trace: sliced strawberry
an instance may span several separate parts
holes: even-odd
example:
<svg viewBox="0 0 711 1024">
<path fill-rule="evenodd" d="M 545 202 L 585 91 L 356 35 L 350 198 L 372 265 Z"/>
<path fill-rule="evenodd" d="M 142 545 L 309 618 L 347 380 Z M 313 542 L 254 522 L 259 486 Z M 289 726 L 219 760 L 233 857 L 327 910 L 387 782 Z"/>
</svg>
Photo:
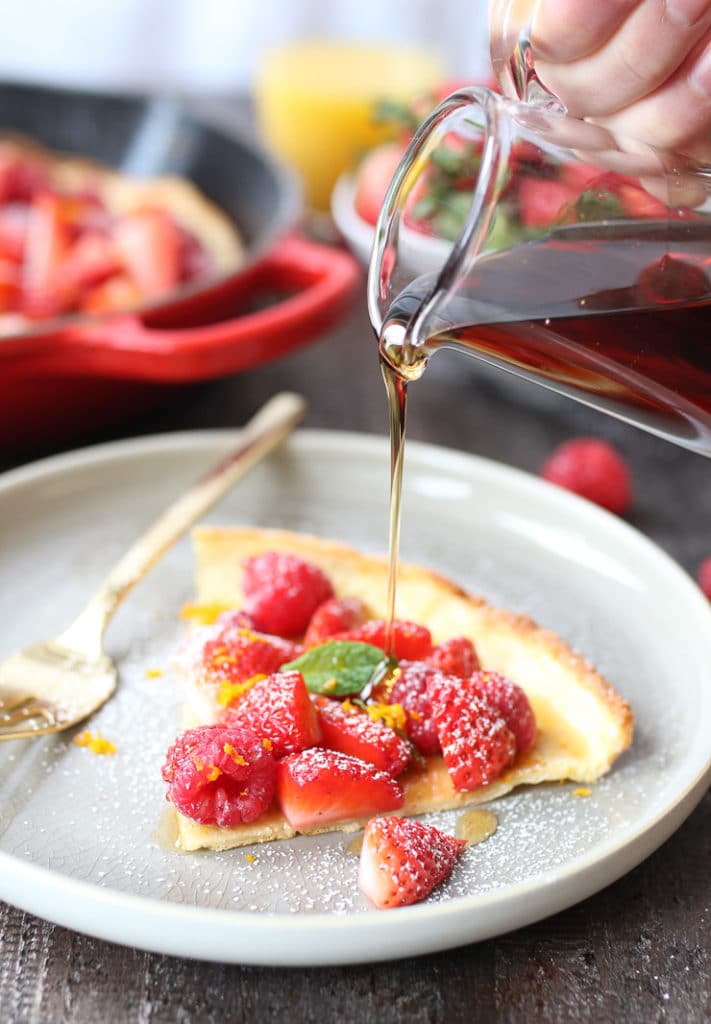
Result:
<svg viewBox="0 0 711 1024">
<path fill-rule="evenodd" d="M 49 186 L 49 176 L 47 168 L 43 162 L 18 156 L 16 151 L 12 152 L 12 143 L 8 147 L 0 143 L 0 203 L 17 202 L 30 202 L 38 192 L 47 190 Z"/>
<path fill-rule="evenodd" d="M 368 822 L 365 829 L 359 864 L 358 883 L 361 890 L 378 909 L 409 905 L 423 900 L 448 877 L 466 845 L 466 840 L 455 838 L 417 820 L 395 817 L 380 817 Z"/>
<path fill-rule="evenodd" d="M 494 781 L 512 762 L 516 750 L 515 737 L 501 716 L 482 699 L 477 686 L 472 679 L 466 680 L 438 674 L 428 680 L 428 691 L 434 720 L 447 769 L 456 789 L 467 791 Z"/>
<path fill-rule="evenodd" d="M 115 242 L 126 272 L 132 278 L 139 289 L 152 298 L 161 296 L 171 291 L 180 282 L 181 268 L 181 239 L 178 227 L 166 210 L 145 209 L 125 217 L 116 225 L 114 233 Z"/>
<path fill-rule="evenodd" d="M 25 242 L 23 274 L 23 311 L 33 317 L 55 316 L 71 306 L 74 296 L 72 290 L 63 288 L 59 280 L 59 270 L 71 240 L 71 229 L 64 216 L 62 198 L 48 193 L 40 193 L 33 202 L 29 217 Z"/>
<path fill-rule="evenodd" d="M 222 713 L 222 721 L 231 725 L 241 727 L 266 740 L 267 749 L 271 749 L 276 759 L 316 745 L 321 741 L 321 729 L 318 715 L 300 672 L 290 671 L 271 675 L 255 684 Z"/>
<path fill-rule="evenodd" d="M 307 648 L 320 645 L 330 638 L 339 633 L 354 629 L 366 622 L 369 616 L 368 606 L 358 598 L 334 598 L 326 600 L 318 606 L 311 618 L 304 637 L 304 647 Z"/>
<path fill-rule="evenodd" d="M 399 675 L 393 683 L 389 697 L 391 703 L 401 705 L 405 712 L 407 733 L 412 742 L 423 755 L 433 755 L 441 752 L 438 734 L 432 715 L 432 710 L 427 688 L 428 680 L 433 679 L 439 674 L 437 669 L 427 663 L 419 661 L 400 661 L 399 666 Z"/>
<path fill-rule="evenodd" d="M 498 672 L 480 670 L 473 674 L 471 682 L 485 702 L 499 714 L 513 734 L 516 740 L 517 752 L 523 751 L 532 745 L 536 736 L 536 720 L 528 698 L 522 688 Z"/>
<path fill-rule="evenodd" d="M 189 730 L 180 735 L 169 749 L 161 775 L 168 784 L 167 798 L 184 815 L 201 823 L 230 827 L 255 820 L 271 805 L 275 789 L 276 773 L 274 758 L 259 738 L 245 730 L 224 725 L 211 725 Z"/>
<path fill-rule="evenodd" d="M 405 800 L 402 788 L 392 776 L 357 758 L 332 750 L 314 747 L 297 754 L 293 754 L 278 762 L 277 775 L 277 799 L 287 821 L 295 830 L 323 825 L 333 822 L 365 818 L 375 814 L 400 808 Z"/>
<path fill-rule="evenodd" d="M 361 759 L 394 776 L 400 774 L 410 761 L 411 751 L 408 742 L 380 718 L 374 719 L 364 710 L 347 700 L 342 702 L 321 696 L 316 699 L 323 738 L 324 746 Z"/>
<path fill-rule="evenodd" d="M 518 185 L 518 197 L 521 221 L 527 227 L 546 227 L 561 219 L 567 209 L 575 203 L 580 193 L 580 188 L 572 187 L 564 181 L 552 179 L 541 179 L 531 176 L 522 176 Z"/>
<path fill-rule="evenodd" d="M 307 560 L 290 553 L 281 551 L 269 551 L 245 560 L 242 587 L 245 599 L 245 609 L 260 630 L 285 637 L 300 635 L 304 633 L 315 610 L 325 601 L 333 596 L 333 586 L 320 568 Z"/>
<path fill-rule="evenodd" d="M 427 659 L 428 663 L 445 674 L 454 675 L 464 678 L 469 676 L 480 667 L 478 656 L 474 644 L 468 637 L 454 637 L 434 647 Z"/>
<path fill-rule="evenodd" d="M 384 143 L 372 149 L 364 158 L 357 170 L 355 205 L 356 213 L 369 224 L 375 225 L 388 188 L 394 173 L 404 153 L 405 145 L 399 142 Z"/>
<path fill-rule="evenodd" d="M 0 258 L 0 313 L 7 313 L 17 309 L 21 297 L 20 270 L 14 262 Z"/>
<path fill-rule="evenodd" d="M 100 284 L 108 278 L 121 271 L 121 263 L 115 246 L 111 238 L 103 233 L 88 231 L 78 237 L 65 256 L 59 271 L 62 281 L 79 291 L 84 291 Z"/>
<path fill-rule="evenodd" d="M 96 314 L 121 311 L 137 307 L 147 298 L 131 278 L 123 274 L 112 276 L 112 277 L 87 291 L 79 301 L 79 307 L 82 311 Z"/>
<path fill-rule="evenodd" d="M 27 203 L 13 202 L 0 206 L 0 255 L 17 263 L 21 263 L 23 258 L 25 242 L 31 209 Z"/>
<path fill-rule="evenodd" d="M 420 660 L 428 657 L 432 650 L 432 641 L 430 631 L 424 626 L 405 620 L 393 620 L 393 654 L 397 659 Z M 386 654 L 387 642 L 386 637 L 387 627 L 384 620 L 372 620 L 355 629 L 334 635 L 331 639 L 366 642 L 381 648 Z"/>
</svg>

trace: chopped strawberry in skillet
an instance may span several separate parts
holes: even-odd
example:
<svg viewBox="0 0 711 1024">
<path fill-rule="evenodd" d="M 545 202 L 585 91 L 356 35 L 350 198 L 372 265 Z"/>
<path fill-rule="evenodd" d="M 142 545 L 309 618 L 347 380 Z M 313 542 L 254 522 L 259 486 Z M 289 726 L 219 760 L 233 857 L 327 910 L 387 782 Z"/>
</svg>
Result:
<svg viewBox="0 0 711 1024">
<path fill-rule="evenodd" d="M 72 288 L 60 282 L 60 269 L 71 242 L 71 230 L 63 214 L 63 200 L 54 195 L 44 192 L 36 198 L 32 206 L 26 232 L 22 281 L 23 291 L 23 312 L 33 317 L 50 317 L 60 314 L 70 307 L 74 296 Z"/>
<path fill-rule="evenodd" d="M 449 774 L 456 789 L 467 791 L 494 781 L 512 763 L 516 750 L 515 737 L 499 713 L 483 700 L 474 681 L 438 674 L 428 680 L 428 693 L 432 708 L 432 714 Z"/>
<path fill-rule="evenodd" d="M 410 761 L 411 755 L 410 747 L 406 740 L 379 716 L 383 708 L 379 705 L 373 706 L 372 711 L 358 707 L 349 700 L 341 702 L 321 696 L 316 699 L 324 746 L 357 757 L 394 776 L 400 774 Z M 394 707 L 391 721 L 397 716 Z"/>
<path fill-rule="evenodd" d="M 271 675 L 259 680 L 221 714 L 222 722 L 248 730 L 265 741 L 265 745 L 277 758 L 306 749 L 321 742 L 321 730 L 319 716 L 306 688 L 302 675 L 295 670 Z"/>
<path fill-rule="evenodd" d="M 366 825 L 360 857 L 358 880 L 360 889 L 379 910 L 412 904 L 424 899 L 448 877 L 466 845 L 466 841 L 446 834 L 435 828 L 413 819 L 394 817 L 382 817 L 371 820 Z"/>
<path fill-rule="evenodd" d="M 177 225 L 166 212 L 155 209 L 145 209 L 121 220 L 115 230 L 115 243 L 125 270 L 143 292 L 152 296 L 159 297 L 171 291 L 180 282 L 181 270 L 180 263 L 181 239 Z"/>
<path fill-rule="evenodd" d="M 365 818 L 375 814 L 400 808 L 404 802 L 404 795 L 401 787 L 392 776 L 357 758 L 332 750 L 313 747 L 298 754 L 291 755 L 277 763 L 277 800 L 288 823 L 295 829 L 314 827 L 334 822 Z"/>
<path fill-rule="evenodd" d="M 222 725 L 211 725 L 188 730 L 178 737 L 168 751 L 162 771 L 163 778 L 168 784 L 167 797 L 182 814 L 201 823 L 230 827 L 255 820 L 271 805 L 275 789 L 275 760 L 260 739 L 246 730 Z"/>
<path fill-rule="evenodd" d="M 321 569 L 307 560 L 287 552 L 268 551 L 245 560 L 242 582 L 245 609 L 260 630 L 285 637 L 298 636 L 304 633 L 314 612 L 325 601 L 333 596 L 333 587 Z"/>
</svg>

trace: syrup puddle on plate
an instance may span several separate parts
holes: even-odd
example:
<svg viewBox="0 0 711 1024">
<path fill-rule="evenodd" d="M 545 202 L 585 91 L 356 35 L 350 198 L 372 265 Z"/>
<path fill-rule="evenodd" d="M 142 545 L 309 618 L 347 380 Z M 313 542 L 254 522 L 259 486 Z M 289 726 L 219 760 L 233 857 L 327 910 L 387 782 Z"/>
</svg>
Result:
<svg viewBox="0 0 711 1024">
<path fill-rule="evenodd" d="M 498 818 L 491 810 L 478 808 L 464 812 L 458 817 L 455 828 L 455 834 L 458 838 L 466 840 L 469 846 L 473 846 L 485 841 L 495 833 L 498 827 Z M 346 846 L 346 852 L 359 857 L 362 849 L 364 835 L 360 833 Z"/>
</svg>

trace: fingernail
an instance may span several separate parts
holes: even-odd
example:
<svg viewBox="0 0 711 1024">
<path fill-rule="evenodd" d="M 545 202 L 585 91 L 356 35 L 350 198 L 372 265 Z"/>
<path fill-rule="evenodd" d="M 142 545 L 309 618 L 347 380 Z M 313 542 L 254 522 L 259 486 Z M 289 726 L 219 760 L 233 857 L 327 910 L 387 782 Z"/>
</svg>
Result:
<svg viewBox="0 0 711 1024">
<path fill-rule="evenodd" d="M 666 14 L 669 20 L 686 27 L 694 25 L 697 21 L 708 9 L 708 0 L 666 0 Z"/>
<path fill-rule="evenodd" d="M 692 89 L 701 96 L 708 97 L 711 93 L 711 42 L 702 51 L 700 55 L 694 63 L 689 76 L 689 83 Z"/>
</svg>

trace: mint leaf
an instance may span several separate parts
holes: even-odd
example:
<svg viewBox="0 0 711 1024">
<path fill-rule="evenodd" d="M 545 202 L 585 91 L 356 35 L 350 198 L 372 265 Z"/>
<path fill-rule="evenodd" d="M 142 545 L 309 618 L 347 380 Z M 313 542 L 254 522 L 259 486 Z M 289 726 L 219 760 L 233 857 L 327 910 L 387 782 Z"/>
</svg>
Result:
<svg viewBox="0 0 711 1024">
<path fill-rule="evenodd" d="M 312 692 L 329 696 L 346 696 L 359 693 L 369 682 L 375 670 L 384 659 L 384 652 L 374 645 L 353 641 L 331 641 L 309 650 L 298 658 L 282 666 L 281 671 L 297 670 L 303 675 L 307 688 Z"/>
</svg>

